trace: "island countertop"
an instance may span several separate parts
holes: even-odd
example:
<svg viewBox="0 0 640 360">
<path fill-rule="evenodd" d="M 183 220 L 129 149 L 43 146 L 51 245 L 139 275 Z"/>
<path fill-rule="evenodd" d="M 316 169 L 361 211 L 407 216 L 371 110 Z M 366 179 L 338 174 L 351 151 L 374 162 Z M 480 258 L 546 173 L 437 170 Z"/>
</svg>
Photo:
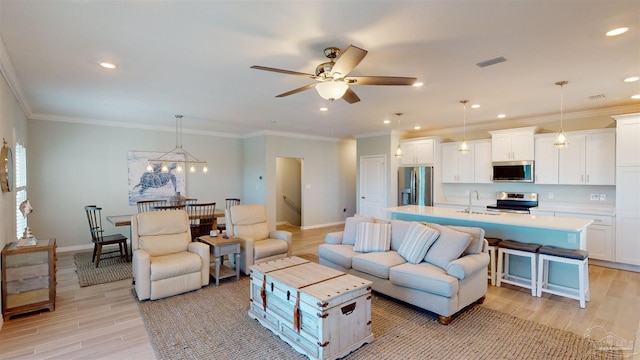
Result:
<svg viewBox="0 0 640 360">
<path fill-rule="evenodd" d="M 504 213 L 496 213 L 488 214 L 484 212 L 470 214 L 455 208 L 425 206 L 413 205 L 397 206 L 384 209 L 384 210 L 393 214 L 401 214 L 419 216 L 425 216 L 431 218 L 437 218 L 459 220 L 467 222 L 473 222 L 481 224 L 489 224 L 504 225 L 551 230 L 555 230 L 573 232 L 583 232 L 593 221 L 592 219 L 582 218 L 560 217 L 541 215 L 518 214 Z"/>
</svg>

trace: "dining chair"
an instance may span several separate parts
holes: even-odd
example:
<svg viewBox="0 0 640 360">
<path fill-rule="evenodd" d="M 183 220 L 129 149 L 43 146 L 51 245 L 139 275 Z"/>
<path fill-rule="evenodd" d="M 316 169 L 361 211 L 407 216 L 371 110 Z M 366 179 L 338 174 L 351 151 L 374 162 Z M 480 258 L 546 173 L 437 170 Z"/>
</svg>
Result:
<svg viewBox="0 0 640 360">
<path fill-rule="evenodd" d="M 152 207 L 152 210 L 150 211 L 161 211 L 180 210 L 184 210 L 186 205 L 182 204 L 180 205 L 161 205 Z"/>
<path fill-rule="evenodd" d="M 240 198 L 226 198 L 225 201 L 226 204 L 225 209 L 229 209 L 233 206 L 238 205 L 240 205 Z M 220 232 L 226 230 L 226 223 L 222 223 L 222 224 L 219 223 L 217 227 Z"/>
<path fill-rule="evenodd" d="M 128 238 L 121 234 L 105 235 L 102 226 L 101 208 L 94 205 L 87 205 L 85 209 L 88 221 L 93 244 L 94 244 L 94 248 L 92 258 L 92 262 L 95 262 L 95 267 L 98 268 L 101 257 L 103 255 L 115 252 L 116 251 L 111 251 L 108 253 L 103 254 L 102 251 L 103 246 L 108 245 L 118 245 L 121 256 L 127 261 L 129 261 L 127 246 L 127 242 Z"/>
<path fill-rule="evenodd" d="M 162 206 L 167 205 L 167 200 L 143 200 L 137 202 L 138 213 L 150 211 L 155 211 L 154 207 L 157 206 Z"/>
<path fill-rule="evenodd" d="M 195 204 L 197 203 L 197 199 L 195 198 L 187 198 L 186 197 L 185 202 L 186 205 Z"/>
<path fill-rule="evenodd" d="M 207 203 L 191 204 L 186 206 L 186 210 L 189 215 L 192 239 L 196 240 L 199 236 L 208 235 L 212 229 L 214 218 L 216 202 Z"/>
</svg>

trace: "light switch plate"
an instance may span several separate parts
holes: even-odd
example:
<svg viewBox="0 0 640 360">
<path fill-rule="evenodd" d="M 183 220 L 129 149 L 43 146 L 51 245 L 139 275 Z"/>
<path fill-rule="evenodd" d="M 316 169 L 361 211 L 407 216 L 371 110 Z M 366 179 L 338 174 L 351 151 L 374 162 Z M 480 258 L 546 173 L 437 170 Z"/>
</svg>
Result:
<svg viewBox="0 0 640 360">
<path fill-rule="evenodd" d="M 599 194 L 590 194 L 590 200 L 594 201 L 598 201 L 599 199 Z"/>
<path fill-rule="evenodd" d="M 607 197 L 607 195 L 605 194 L 600 194 L 599 196 L 599 200 L 602 201 L 606 201 Z"/>
</svg>

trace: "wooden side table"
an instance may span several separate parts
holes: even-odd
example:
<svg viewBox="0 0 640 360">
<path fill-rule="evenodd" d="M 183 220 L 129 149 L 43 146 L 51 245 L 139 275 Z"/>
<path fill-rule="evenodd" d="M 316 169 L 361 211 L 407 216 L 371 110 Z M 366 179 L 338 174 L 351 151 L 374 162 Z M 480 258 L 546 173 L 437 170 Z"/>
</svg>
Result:
<svg viewBox="0 0 640 360">
<path fill-rule="evenodd" d="M 35 246 L 18 247 L 18 242 L 13 242 L 7 245 L 1 254 L 2 260 L 2 308 L 5 322 L 12 316 L 44 309 L 55 311 L 56 285 L 56 238 L 39 240 Z"/>
<path fill-rule="evenodd" d="M 211 253 L 214 259 L 211 263 L 212 263 L 210 270 L 215 279 L 215 286 L 218 287 L 220 279 L 230 277 L 235 274 L 237 282 L 239 280 L 240 260 L 240 241 L 236 238 L 233 237 L 229 238 L 225 238 L 221 236 L 214 237 L 206 235 L 197 238 L 198 241 L 208 244 L 211 249 Z M 235 272 L 230 268 L 223 266 L 222 261 L 225 255 L 230 255 L 235 253 Z"/>
</svg>

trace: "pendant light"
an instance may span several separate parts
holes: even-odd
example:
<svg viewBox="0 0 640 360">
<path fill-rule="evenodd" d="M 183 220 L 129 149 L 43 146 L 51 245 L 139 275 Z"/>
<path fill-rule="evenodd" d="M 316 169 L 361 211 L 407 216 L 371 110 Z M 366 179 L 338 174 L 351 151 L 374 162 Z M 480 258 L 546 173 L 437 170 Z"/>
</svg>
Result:
<svg viewBox="0 0 640 360">
<path fill-rule="evenodd" d="M 560 131 L 557 135 L 554 145 L 556 148 L 564 148 L 568 147 L 569 143 L 568 143 L 566 135 L 563 129 L 563 94 L 562 90 L 564 85 L 568 84 L 568 81 L 560 81 L 555 83 L 555 85 L 559 85 L 561 89 L 560 94 Z"/>
<path fill-rule="evenodd" d="M 399 143 L 397 147 L 396 151 L 394 155 L 397 158 L 402 158 L 403 156 L 403 154 L 400 143 Z M 394 114 L 397 116 L 398 120 L 398 128 L 400 124 L 400 116 L 404 114 L 400 112 L 398 112 Z"/>
<path fill-rule="evenodd" d="M 467 104 L 469 100 L 462 100 L 459 102 L 463 104 L 463 140 L 460 145 L 458 151 L 463 154 L 467 154 L 470 150 L 466 141 L 466 104 Z"/>
</svg>

